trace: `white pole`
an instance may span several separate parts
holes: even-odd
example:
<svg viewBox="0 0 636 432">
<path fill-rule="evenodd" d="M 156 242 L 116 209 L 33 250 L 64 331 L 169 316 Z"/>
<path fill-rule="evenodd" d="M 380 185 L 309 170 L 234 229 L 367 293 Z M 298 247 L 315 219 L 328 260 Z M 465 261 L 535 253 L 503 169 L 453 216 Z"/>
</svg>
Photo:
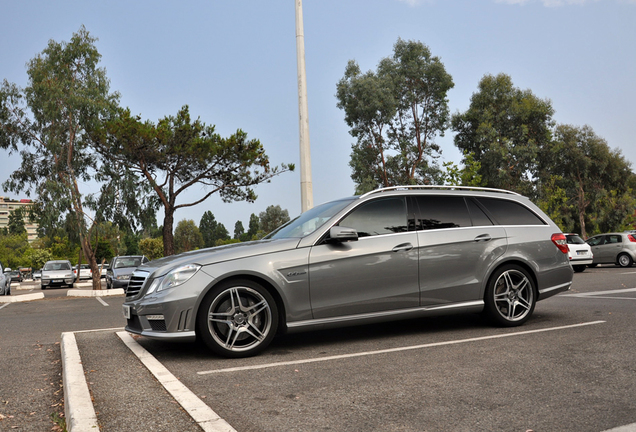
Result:
<svg viewBox="0 0 636 432">
<path fill-rule="evenodd" d="M 300 166 L 301 186 L 301 211 L 304 212 L 313 207 L 313 193 L 311 169 L 311 162 L 309 132 L 307 90 L 305 63 L 304 42 L 303 17 L 302 12 L 302 0 L 295 0 L 296 22 L 297 71 L 298 75 L 299 113 Z"/>
</svg>

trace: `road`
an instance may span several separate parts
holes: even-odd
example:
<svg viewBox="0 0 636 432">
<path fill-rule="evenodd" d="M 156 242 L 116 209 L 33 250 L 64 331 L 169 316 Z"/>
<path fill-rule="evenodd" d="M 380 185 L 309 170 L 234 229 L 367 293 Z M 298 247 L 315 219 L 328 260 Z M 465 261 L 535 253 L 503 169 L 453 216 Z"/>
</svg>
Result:
<svg viewBox="0 0 636 432">
<path fill-rule="evenodd" d="M 194 394 L 238 431 L 351 431 L 370 430 L 393 431 L 602 431 L 636 423 L 636 364 L 632 361 L 636 339 L 636 268 L 597 267 L 576 275 L 572 291 L 538 303 L 533 318 L 523 327 L 508 329 L 491 327 L 476 315 L 442 317 L 278 337 L 262 355 L 250 359 L 230 360 L 217 358 L 193 344 L 159 342 L 139 337 L 138 343 L 152 354 Z M 0 310 L 0 356 L 5 366 L 0 378 L 0 430 L 52 430 L 51 413 L 62 412 L 61 372 L 59 343 L 61 332 L 75 331 L 101 430 L 200 430 L 117 337 L 113 328 L 122 327 L 121 308 L 123 297 L 93 299 L 63 297 L 64 290 L 55 290 L 43 300 L 26 303 L 12 303 Z M 97 332 L 78 332 L 93 329 L 111 329 Z"/>
</svg>

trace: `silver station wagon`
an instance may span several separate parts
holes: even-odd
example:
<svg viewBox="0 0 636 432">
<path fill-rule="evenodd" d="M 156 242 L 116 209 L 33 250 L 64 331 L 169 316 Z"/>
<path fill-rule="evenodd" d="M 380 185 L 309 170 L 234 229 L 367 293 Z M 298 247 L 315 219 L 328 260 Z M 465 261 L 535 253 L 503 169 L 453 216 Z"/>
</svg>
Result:
<svg viewBox="0 0 636 432">
<path fill-rule="evenodd" d="M 573 273 L 569 263 L 566 237 L 546 215 L 528 199 L 512 192 L 481 188 L 406 186 L 388 188 L 319 205 L 282 226 L 262 240 L 194 251 L 145 263 L 134 272 L 128 286 L 123 310 L 129 332 L 153 338 L 198 338 L 217 354 L 228 357 L 243 357 L 253 355 L 265 349 L 276 333 L 325 328 L 462 312 L 482 312 L 498 326 L 517 326 L 530 319 L 537 301 L 570 289 Z"/>
</svg>

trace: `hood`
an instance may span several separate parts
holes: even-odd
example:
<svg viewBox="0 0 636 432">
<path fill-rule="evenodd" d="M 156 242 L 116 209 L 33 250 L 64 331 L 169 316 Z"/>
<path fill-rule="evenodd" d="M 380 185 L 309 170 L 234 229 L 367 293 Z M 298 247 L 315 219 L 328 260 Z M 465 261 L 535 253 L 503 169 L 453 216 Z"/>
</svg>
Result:
<svg viewBox="0 0 636 432">
<path fill-rule="evenodd" d="M 221 246 L 197 250 L 158 259 L 145 263 L 136 269 L 151 273 L 156 272 L 155 276 L 160 276 L 179 266 L 189 264 L 197 264 L 203 266 L 236 259 L 294 249 L 298 246 L 300 238 L 286 238 L 288 239 L 265 240 L 237 243 Z"/>
</svg>

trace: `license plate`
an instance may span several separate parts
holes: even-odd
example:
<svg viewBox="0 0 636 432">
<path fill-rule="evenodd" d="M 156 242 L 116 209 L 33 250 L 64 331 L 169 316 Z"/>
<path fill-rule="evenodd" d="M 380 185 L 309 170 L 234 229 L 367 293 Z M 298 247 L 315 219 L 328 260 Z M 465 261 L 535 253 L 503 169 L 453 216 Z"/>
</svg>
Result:
<svg viewBox="0 0 636 432">
<path fill-rule="evenodd" d="M 123 306 L 123 314 L 126 319 L 130 319 L 131 317 L 130 306 L 124 305 Z"/>
<path fill-rule="evenodd" d="M 587 255 L 587 252 L 585 251 L 577 251 L 577 255 Z"/>
<path fill-rule="evenodd" d="M 61 283 L 64 281 L 60 279 L 56 279 L 58 280 L 52 280 L 52 283 Z"/>
</svg>

